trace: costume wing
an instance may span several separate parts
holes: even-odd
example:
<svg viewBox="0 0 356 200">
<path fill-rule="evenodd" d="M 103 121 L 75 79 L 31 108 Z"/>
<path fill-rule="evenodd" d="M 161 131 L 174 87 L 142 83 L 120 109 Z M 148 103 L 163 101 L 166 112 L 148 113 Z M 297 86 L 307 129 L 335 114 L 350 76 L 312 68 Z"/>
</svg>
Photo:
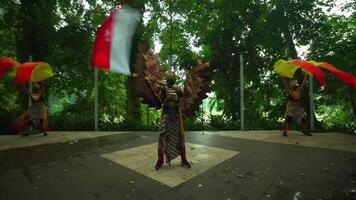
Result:
<svg viewBox="0 0 356 200">
<path fill-rule="evenodd" d="M 160 65 L 160 61 L 159 56 L 149 49 L 148 43 L 138 43 L 137 47 L 137 51 L 136 60 L 134 65 L 135 73 L 137 74 L 136 79 L 136 83 L 139 96 L 143 98 L 144 103 L 148 104 L 148 105 L 153 107 L 160 108 L 161 107 L 160 96 L 160 92 L 163 85 L 164 76 L 164 72 Z"/>
<path fill-rule="evenodd" d="M 198 63 L 192 70 L 186 71 L 186 79 L 184 83 L 184 96 L 181 100 L 181 108 L 183 113 L 188 116 L 192 116 L 198 109 L 203 100 L 208 96 L 205 94 L 211 91 L 211 84 L 213 72 L 217 65 L 217 56 L 213 56 L 215 57 L 210 61 L 205 63 Z"/>
</svg>

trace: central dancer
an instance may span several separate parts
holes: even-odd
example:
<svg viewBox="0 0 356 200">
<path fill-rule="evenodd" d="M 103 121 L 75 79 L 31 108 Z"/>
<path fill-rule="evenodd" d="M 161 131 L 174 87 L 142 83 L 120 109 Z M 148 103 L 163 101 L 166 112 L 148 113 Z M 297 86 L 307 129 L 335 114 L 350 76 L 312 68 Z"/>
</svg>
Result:
<svg viewBox="0 0 356 200">
<path fill-rule="evenodd" d="M 134 66 L 135 74 L 134 76 L 137 88 L 138 96 L 143 97 L 142 101 L 149 106 L 157 109 L 161 109 L 161 113 L 159 125 L 158 159 L 155 165 L 156 170 L 160 170 L 165 162 L 169 164 L 180 155 L 181 159 L 181 165 L 187 168 L 191 168 L 191 164 L 186 157 L 186 153 L 183 120 L 183 113 L 185 117 L 193 117 L 204 99 L 209 97 L 205 94 L 211 91 L 212 76 L 216 67 L 218 62 L 217 55 L 214 54 L 211 60 L 204 63 L 202 59 L 198 59 L 197 64 L 189 70 L 185 70 L 185 78 L 182 89 L 176 85 L 176 75 L 171 71 L 165 72 L 161 66 L 159 56 L 150 49 L 147 42 L 138 42 L 137 49 L 136 60 Z"/>
<path fill-rule="evenodd" d="M 164 162 L 164 157 L 166 157 L 166 162 L 170 165 L 170 161 L 181 155 L 181 164 L 183 167 L 190 168 L 191 164 L 187 161 L 186 157 L 185 146 L 184 131 L 181 108 L 180 107 L 180 100 L 184 95 L 183 91 L 175 84 L 176 78 L 174 72 L 168 71 L 165 75 L 166 82 L 167 82 L 161 90 L 162 112 L 161 114 L 159 135 L 158 152 L 158 160 L 155 166 L 156 171 L 157 170 L 161 169 Z"/>
</svg>

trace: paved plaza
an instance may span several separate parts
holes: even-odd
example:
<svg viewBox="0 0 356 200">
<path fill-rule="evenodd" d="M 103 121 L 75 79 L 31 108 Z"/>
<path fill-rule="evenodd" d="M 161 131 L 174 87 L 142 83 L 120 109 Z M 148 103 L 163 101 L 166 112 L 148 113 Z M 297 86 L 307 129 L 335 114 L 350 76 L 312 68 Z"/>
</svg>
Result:
<svg viewBox="0 0 356 200">
<path fill-rule="evenodd" d="M 186 147 L 188 159 L 192 164 L 191 170 L 181 167 L 179 158 L 173 161 L 170 166 L 166 165 L 159 171 L 153 170 L 157 157 L 157 132 L 50 132 L 49 136 L 33 135 L 24 138 L 16 135 L 0 135 L 0 199 L 100 199 L 231 199 L 289 199 L 293 200 L 308 199 L 356 199 L 356 136 L 342 133 L 316 133 L 311 137 L 305 136 L 299 132 L 293 132 L 287 137 L 282 137 L 279 131 L 219 131 L 215 132 L 186 132 Z"/>
</svg>

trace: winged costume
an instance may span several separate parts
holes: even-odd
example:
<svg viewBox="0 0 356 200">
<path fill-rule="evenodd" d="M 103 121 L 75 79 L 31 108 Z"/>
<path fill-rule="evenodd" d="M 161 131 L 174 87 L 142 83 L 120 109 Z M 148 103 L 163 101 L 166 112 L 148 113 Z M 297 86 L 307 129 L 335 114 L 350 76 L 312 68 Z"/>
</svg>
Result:
<svg viewBox="0 0 356 200">
<path fill-rule="evenodd" d="M 158 159 L 155 168 L 157 171 L 162 167 L 165 157 L 167 164 L 180 155 L 182 166 L 190 168 L 191 164 L 187 161 L 185 147 L 185 143 L 183 119 L 183 115 L 188 116 L 192 116 L 202 102 L 203 99 L 207 97 L 206 93 L 211 91 L 210 84 L 214 67 L 214 61 L 205 63 L 200 59 L 194 69 L 187 71 L 183 89 L 179 88 L 175 83 L 176 79 L 174 72 L 164 72 L 160 65 L 159 56 L 153 53 L 146 43 L 139 43 L 134 68 L 137 74 L 136 79 L 137 87 L 139 94 L 143 99 L 144 103 L 161 110 L 158 147 Z"/>
</svg>

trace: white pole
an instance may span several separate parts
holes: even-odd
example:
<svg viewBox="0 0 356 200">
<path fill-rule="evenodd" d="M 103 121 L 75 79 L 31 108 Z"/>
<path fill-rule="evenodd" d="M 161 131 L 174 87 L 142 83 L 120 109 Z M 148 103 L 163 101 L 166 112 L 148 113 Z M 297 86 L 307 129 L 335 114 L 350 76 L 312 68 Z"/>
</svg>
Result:
<svg viewBox="0 0 356 200">
<path fill-rule="evenodd" d="M 32 82 L 30 79 L 28 85 L 28 90 L 31 95 L 32 92 Z M 28 102 L 28 106 L 29 110 L 32 104 L 32 101 L 30 96 L 29 95 Z M 33 58 L 32 55 L 29 55 L 29 60 L 28 58 L 29 62 L 32 62 Z"/>
<path fill-rule="evenodd" d="M 241 130 L 244 130 L 244 87 L 243 70 L 243 54 L 240 54 L 240 109 L 241 125 Z"/>
<path fill-rule="evenodd" d="M 314 130 L 314 109 L 313 94 L 313 77 L 311 76 L 309 76 L 309 81 L 310 83 L 309 88 L 309 92 L 310 108 L 310 129 L 313 130 Z"/>
<path fill-rule="evenodd" d="M 170 0 L 169 3 L 169 12 L 170 18 L 169 27 L 170 25 L 169 30 L 170 33 L 169 38 L 169 63 L 170 67 L 169 65 L 171 71 L 173 71 L 172 60 L 172 0 Z"/>
<path fill-rule="evenodd" d="M 98 131 L 98 72 L 99 72 L 97 67 L 95 67 L 94 78 L 94 88 L 95 102 L 95 107 L 94 105 L 95 112 L 94 110 L 95 114 L 95 131 Z"/>
</svg>

